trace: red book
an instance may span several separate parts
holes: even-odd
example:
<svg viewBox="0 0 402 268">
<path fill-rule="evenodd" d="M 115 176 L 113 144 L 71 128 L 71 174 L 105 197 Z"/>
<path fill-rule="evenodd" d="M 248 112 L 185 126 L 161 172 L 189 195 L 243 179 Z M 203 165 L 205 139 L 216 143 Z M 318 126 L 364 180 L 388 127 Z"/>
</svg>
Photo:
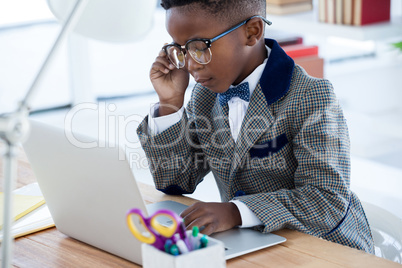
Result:
<svg viewBox="0 0 402 268">
<path fill-rule="evenodd" d="M 283 48 L 287 55 L 294 59 L 297 58 L 309 56 L 317 56 L 318 54 L 318 46 L 314 45 L 309 45 L 311 46 L 301 44 L 299 45 L 294 45 L 284 46 Z"/>
<path fill-rule="evenodd" d="M 295 38 L 291 38 L 285 39 L 287 38 L 279 39 L 280 40 L 276 39 L 276 40 L 281 47 L 286 46 L 301 44 L 303 43 L 303 38 L 301 37 L 293 37 Z"/>
<path fill-rule="evenodd" d="M 390 0 L 354 0 L 354 15 L 353 17 L 354 25 L 364 25 L 373 23 L 389 21 L 390 19 Z"/>
<path fill-rule="evenodd" d="M 311 76 L 318 78 L 323 78 L 324 76 L 324 60 L 321 58 L 317 56 L 309 56 L 307 57 L 295 58 L 294 62 L 304 68 L 307 73 Z"/>
</svg>

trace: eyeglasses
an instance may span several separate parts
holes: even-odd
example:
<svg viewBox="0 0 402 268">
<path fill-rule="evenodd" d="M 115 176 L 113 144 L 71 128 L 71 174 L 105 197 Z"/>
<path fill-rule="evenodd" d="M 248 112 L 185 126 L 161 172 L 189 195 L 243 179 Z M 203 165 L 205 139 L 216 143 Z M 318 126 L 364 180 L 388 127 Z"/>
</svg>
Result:
<svg viewBox="0 0 402 268">
<path fill-rule="evenodd" d="M 210 49 L 212 43 L 242 26 L 252 19 L 255 18 L 260 18 L 266 23 L 271 26 L 272 22 L 259 15 L 255 15 L 234 26 L 226 31 L 211 39 L 192 39 L 187 41 L 185 45 L 181 46 L 179 44 L 173 43 L 165 45 L 162 49 L 164 50 L 168 57 L 170 61 L 175 67 L 179 69 L 185 67 L 186 55 L 187 51 L 195 61 L 200 64 L 207 64 L 211 61 L 212 57 L 212 53 Z"/>
</svg>

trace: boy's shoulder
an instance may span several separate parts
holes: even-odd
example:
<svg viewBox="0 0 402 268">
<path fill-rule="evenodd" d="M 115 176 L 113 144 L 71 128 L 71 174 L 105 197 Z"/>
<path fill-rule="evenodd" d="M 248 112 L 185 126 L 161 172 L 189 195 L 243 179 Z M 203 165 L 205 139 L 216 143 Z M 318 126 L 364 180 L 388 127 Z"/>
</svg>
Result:
<svg viewBox="0 0 402 268">
<path fill-rule="evenodd" d="M 317 78 L 310 75 L 306 72 L 304 68 L 299 65 L 295 64 L 289 89 L 289 91 L 293 90 L 297 90 L 300 92 L 299 93 L 308 91 L 320 84 L 327 86 L 327 87 L 332 89 L 332 85 L 330 81 L 326 79 L 322 78 Z"/>
<path fill-rule="evenodd" d="M 287 106 L 291 106 L 287 108 L 292 108 L 297 109 L 302 105 L 308 105 L 315 106 L 320 103 L 322 104 L 327 103 L 331 103 L 336 101 L 336 96 L 332 84 L 329 80 L 321 78 L 312 77 L 299 65 L 295 64 L 291 79 L 289 88 L 285 95 L 272 105 L 275 107 L 279 107 L 284 108 Z"/>
<path fill-rule="evenodd" d="M 298 95 L 303 96 L 308 93 L 310 94 L 329 95 L 335 97 L 335 93 L 334 92 L 332 83 L 328 79 L 322 78 L 318 78 L 311 76 L 299 65 L 295 64 L 294 71 L 289 91 L 294 91 L 294 93 Z"/>
</svg>

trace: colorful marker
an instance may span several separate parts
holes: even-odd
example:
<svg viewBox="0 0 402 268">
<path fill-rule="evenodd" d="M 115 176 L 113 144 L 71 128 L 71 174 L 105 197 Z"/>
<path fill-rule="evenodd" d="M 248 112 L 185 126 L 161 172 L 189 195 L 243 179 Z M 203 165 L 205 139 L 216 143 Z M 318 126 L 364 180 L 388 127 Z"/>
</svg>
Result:
<svg viewBox="0 0 402 268">
<path fill-rule="evenodd" d="M 170 248 L 170 254 L 174 255 L 175 256 L 179 255 L 180 253 L 178 248 L 177 245 L 173 244 Z"/>
<path fill-rule="evenodd" d="M 165 252 L 170 253 L 170 249 L 173 244 L 173 241 L 171 239 L 167 239 L 164 246 Z"/>
<path fill-rule="evenodd" d="M 200 248 L 204 248 L 207 247 L 208 241 L 207 235 L 205 235 L 201 237 L 200 242 L 201 246 L 200 244 Z"/>
<path fill-rule="evenodd" d="M 199 232 L 199 228 L 198 226 L 194 226 L 192 230 L 192 235 L 190 237 L 190 241 L 192 249 L 193 250 L 195 250 L 199 248 L 200 244 L 200 242 L 198 236 Z"/>
<path fill-rule="evenodd" d="M 189 250 L 186 245 L 184 241 L 180 239 L 176 241 L 176 245 L 178 248 L 180 252 L 180 254 L 184 254 L 189 252 Z"/>
</svg>

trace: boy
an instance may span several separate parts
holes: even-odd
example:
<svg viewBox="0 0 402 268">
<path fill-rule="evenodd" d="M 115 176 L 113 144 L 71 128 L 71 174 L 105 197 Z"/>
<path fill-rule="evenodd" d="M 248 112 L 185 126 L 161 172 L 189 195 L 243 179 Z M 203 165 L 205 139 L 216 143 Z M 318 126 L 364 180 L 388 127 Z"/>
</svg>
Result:
<svg viewBox="0 0 402 268">
<path fill-rule="evenodd" d="M 166 27 L 174 43 L 165 45 L 151 67 L 150 78 L 159 98 L 159 103 L 152 107 L 150 114 L 140 125 L 137 131 L 148 159 L 157 189 L 167 194 L 181 194 L 192 193 L 208 172 L 213 172 L 222 198 L 222 203 L 196 203 L 181 214 L 188 228 L 204 226 L 203 233 L 209 234 L 222 231 L 235 227 L 254 227 L 265 233 L 284 228 L 294 229 L 332 241 L 372 253 L 374 249 L 370 228 L 359 200 L 349 188 L 350 184 L 349 139 L 345 120 L 333 92 L 332 85 L 327 80 L 310 77 L 288 57 L 274 40 L 264 39 L 265 16 L 265 0 L 244 0 L 240 1 L 218 0 L 163 0 L 162 5 L 166 10 Z M 189 73 L 194 77 L 196 83 L 187 107 L 183 108 L 184 94 L 189 82 Z"/>
</svg>

